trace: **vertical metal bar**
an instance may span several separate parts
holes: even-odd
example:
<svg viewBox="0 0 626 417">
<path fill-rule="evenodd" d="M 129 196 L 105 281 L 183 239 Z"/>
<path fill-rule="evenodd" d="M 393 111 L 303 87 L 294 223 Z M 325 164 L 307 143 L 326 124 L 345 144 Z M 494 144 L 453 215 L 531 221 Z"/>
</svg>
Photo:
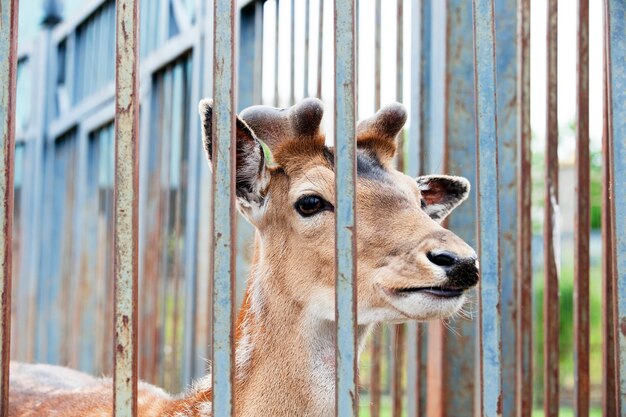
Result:
<svg viewBox="0 0 626 417">
<path fill-rule="evenodd" d="M 426 132 L 430 132 L 430 99 L 431 27 L 431 0 L 422 0 L 412 4 L 411 61 L 417 68 L 411 70 L 411 143 L 415 144 L 416 153 L 412 153 L 413 157 L 408 160 L 416 159 L 416 169 L 411 174 L 425 174 L 429 168 L 426 164 L 427 159 L 425 155 L 428 151 L 428 136 Z M 426 416 L 427 394 L 427 356 L 428 334 L 426 324 L 416 324 L 414 329 L 409 330 L 409 350 L 416 350 L 414 355 L 409 354 L 408 385 L 408 392 L 415 391 L 415 399 L 409 402 L 408 417 Z M 412 335 L 415 331 L 414 340 Z"/>
<path fill-rule="evenodd" d="M 577 90 L 576 169 L 577 193 L 576 200 L 574 240 L 574 257 L 575 261 L 574 280 L 574 336 L 575 340 L 574 353 L 575 363 L 574 408 L 576 417 L 587 417 L 589 413 L 589 330 L 589 250 L 590 228 L 590 197 L 589 122 L 589 64 L 588 60 L 589 16 L 589 0 L 578 0 L 577 64 Z"/>
<path fill-rule="evenodd" d="M 115 307 L 114 375 L 114 413 L 116 417 L 137 415 L 137 287 L 138 267 L 137 262 L 138 246 L 138 129 L 139 123 L 138 82 L 138 0 L 118 0 L 116 10 L 116 104 L 115 127 L 115 240 L 114 247 Z"/>
<path fill-rule="evenodd" d="M 497 101 L 496 89 L 495 62 L 494 0 L 473 0 L 474 33 L 476 124 L 478 195 L 478 242 L 481 270 L 479 305 L 479 324 L 481 332 L 480 345 L 480 382 L 479 409 L 481 415 L 488 417 L 502 415 L 502 406 L 500 302 L 499 204 L 499 192 L 497 184 L 498 172 Z"/>
<path fill-rule="evenodd" d="M 381 386 L 380 384 L 381 376 L 382 336 L 382 326 L 376 326 L 372 333 L 371 363 L 369 392 L 370 398 L 370 417 L 379 417 L 380 411 Z"/>
<path fill-rule="evenodd" d="M 275 27 L 274 50 L 274 107 L 279 107 L 279 35 L 280 31 L 279 20 L 279 9 L 280 4 L 279 0 L 275 0 Z"/>
<path fill-rule="evenodd" d="M 604 416 L 617 415 L 617 407 L 615 355 L 614 310 L 613 260 L 611 255 L 613 251 L 611 210 L 610 205 L 610 185 L 612 181 L 610 166 L 610 149 L 608 119 L 608 77 L 607 73 L 608 67 L 608 32 L 607 17 L 605 13 L 603 56 L 603 124 L 602 151 L 602 212 L 601 216 L 602 222 L 601 226 L 602 232 L 602 253 L 608 255 L 602 257 L 602 343 L 602 408 Z"/>
<path fill-rule="evenodd" d="M 336 343 L 336 415 L 341 417 L 356 416 L 358 409 L 356 333 L 357 329 L 356 294 L 356 224 L 355 220 L 356 198 L 355 190 L 356 170 L 356 139 L 355 135 L 356 109 L 355 32 L 355 6 L 352 0 L 335 0 L 334 9 L 335 57 L 334 67 L 335 71 L 335 132 L 336 222 L 336 281 L 335 314 L 337 338 Z"/>
<path fill-rule="evenodd" d="M 392 366 L 392 383 L 391 387 L 392 401 L 392 417 L 402 417 L 403 413 L 403 379 L 405 344 L 405 325 L 403 324 L 393 325 L 392 342 L 393 349 Z"/>
<path fill-rule="evenodd" d="M 497 97 L 498 159 L 499 214 L 500 261 L 502 265 L 515 265 L 516 261 L 518 204 L 517 177 L 517 126 L 519 122 L 517 108 L 517 47 L 517 0 L 495 0 L 496 46 Z M 502 375 L 502 414 L 508 416 L 516 415 L 515 391 L 516 387 L 516 329 L 514 325 L 518 311 L 516 292 L 517 274 L 515 268 L 502 268 L 500 282 L 501 307 Z"/>
<path fill-rule="evenodd" d="M 317 66 L 317 75 L 316 97 L 321 99 L 322 91 L 322 80 L 323 48 L 323 38 L 324 24 L 323 20 L 324 12 L 324 0 L 319 0 L 319 8 L 318 31 L 318 43 Z"/>
<path fill-rule="evenodd" d="M 230 0 L 216 0 L 214 4 L 214 69 L 213 88 L 215 101 L 213 111 L 213 196 L 212 200 L 213 208 L 213 225 L 213 333 L 212 343 L 213 417 L 230 417 L 233 412 L 233 390 L 234 294 L 236 271 L 235 165 L 235 108 L 236 77 L 235 70 L 235 17 L 236 5 Z"/>
<path fill-rule="evenodd" d="M 557 75 L 557 33 L 558 27 L 557 12 L 557 0 L 550 0 L 546 3 L 548 8 L 547 37 L 547 94 L 546 137 L 544 223 L 544 276 L 545 282 L 544 295 L 544 412 L 546 417 L 554 417 L 558 416 L 559 378 L 559 301 L 558 274 L 556 246 L 559 238 L 556 221 L 556 212 L 558 208 L 558 175 L 559 171 L 558 150 Z"/>
<path fill-rule="evenodd" d="M 607 52 L 608 65 L 607 69 L 608 95 L 608 126 L 610 150 L 611 176 L 613 183 L 611 189 L 612 204 L 611 210 L 613 253 L 608 256 L 613 258 L 613 281 L 615 298 L 614 313 L 614 328 L 616 339 L 615 357 L 617 378 L 617 416 L 626 416 L 626 195 L 623 191 L 626 184 L 626 5 L 624 1 L 606 0 L 605 7 L 608 39 Z"/>
<path fill-rule="evenodd" d="M 421 176 L 428 173 L 433 169 L 429 165 L 430 144 L 429 135 L 431 128 L 431 109 L 430 105 L 431 101 L 431 75 L 432 53 L 431 47 L 432 29 L 432 0 L 421 0 L 419 5 L 420 9 L 419 32 L 420 41 L 419 45 L 420 49 L 420 57 L 418 62 L 419 70 L 419 76 L 418 83 L 419 91 L 418 95 L 419 103 L 419 126 L 415 127 L 419 137 L 419 146 L 420 146 L 418 158 L 419 162 L 418 172 Z"/>
<path fill-rule="evenodd" d="M 435 139 L 432 149 L 443 148 L 443 173 L 467 177 L 470 182 L 476 184 L 476 131 L 474 91 L 474 61 L 472 37 L 466 35 L 472 31 L 472 2 L 461 0 L 446 1 L 445 20 L 442 60 L 443 74 L 432 78 L 443 78 L 442 97 L 433 97 L 433 103 L 437 103 L 433 114 L 444 113 L 436 119 L 443 119 L 440 129 L 436 120 L 432 125 L 431 135 L 435 138 L 443 137 L 443 141 Z M 429 408 L 428 415 L 433 417 L 463 415 L 474 408 L 476 384 L 475 378 L 465 378 L 467 374 L 474 375 L 476 371 L 476 358 L 477 328 L 476 322 L 461 317 L 454 322 L 455 334 L 451 334 L 441 323 L 429 323 L 430 348 L 429 353 L 429 383 L 432 389 L 428 396 Z M 452 212 L 446 220 L 447 227 L 471 246 L 476 246 L 476 206 L 473 198 Z M 477 296 L 474 291 L 469 302 L 473 303 Z M 427 162 L 434 163 L 432 157 Z M 458 381 L 452 385 L 448 381 Z"/>
<path fill-rule="evenodd" d="M 393 326 L 392 347 L 392 377 L 391 384 L 392 406 L 392 417 L 402 417 L 403 379 L 405 344 L 405 324 L 397 324 Z M 396 18 L 397 22 L 396 31 L 396 101 L 403 102 L 403 67 L 404 63 L 403 58 L 403 22 L 404 0 L 397 0 Z M 404 172 L 405 171 L 404 150 L 404 129 L 399 134 L 397 139 L 398 143 L 398 149 L 396 161 L 397 169 Z"/>
<path fill-rule="evenodd" d="M 12 233 L 13 205 L 13 170 L 15 139 L 15 102 L 17 67 L 18 4 L 18 0 L 2 1 L 0 19 L 0 115 L 1 125 L 0 138 L 2 142 L 0 146 L 0 171 L 1 175 L 0 188 L 0 229 L 2 233 L 0 244 L 0 294 L 2 311 L 0 313 L 0 368 L 2 373 L 0 381 L 0 416 L 4 417 L 8 415 L 8 409 L 11 311 Z"/>
<path fill-rule="evenodd" d="M 289 102 L 292 106 L 295 102 L 295 0 L 291 0 L 290 9 L 290 89 Z"/>
<path fill-rule="evenodd" d="M 531 163 L 530 96 L 530 0 L 518 0 L 517 9 L 518 17 L 517 24 L 518 28 L 517 49 L 518 57 L 517 64 L 518 68 L 517 79 L 517 103 L 518 121 L 517 128 L 518 152 L 517 175 L 518 201 L 517 232 L 518 243 L 517 248 L 517 321 L 516 325 L 517 333 L 517 346 L 516 350 L 517 362 L 516 389 L 517 417 L 530 417 L 532 412 L 532 295 L 532 272 L 531 245 L 532 241 L 531 204 Z"/>
<path fill-rule="evenodd" d="M 377 326 L 372 333 L 370 383 L 370 417 L 379 417 L 381 406 L 381 368 L 382 346 L 382 339 L 383 335 L 382 326 Z M 375 18 L 374 73 L 374 110 L 377 111 L 381 105 L 380 90 L 381 68 L 381 51 L 380 47 L 381 31 L 381 0 L 376 0 L 375 5 Z"/>
<path fill-rule="evenodd" d="M 306 99 L 309 95 L 309 60 L 310 38 L 310 0 L 305 0 L 305 11 L 304 16 L 305 20 L 304 47 L 304 65 L 303 72 L 304 76 L 303 81 L 303 95 Z"/>
<path fill-rule="evenodd" d="M 376 0 L 375 7 L 375 87 L 375 94 L 374 99 L 375 111 L 379 110 L 381 105 L 381 95 L 380 91 L 381 77 L 381 19 L 382 21 L 381 12 L 381 0 Z"/>
<path fill-rule="evenodd" d="M 404 50 L 404 0 L 397 0 L 397 14 L 396 18 L 397 22 L 396 31 L 396 101 L 401 102 L 403 98 L 403 92 L 404 54 L 403 56 Z"/>
<path fill-rule="evenodd" d="M 427 330 L 423 324 L 415 323 L 409 323 L 407 327 L 407 412 L 407 417 L 422 417 L 426 416 L 426 391 L 427 383 L 426 379 L 427 361 Z"/>
</svg>

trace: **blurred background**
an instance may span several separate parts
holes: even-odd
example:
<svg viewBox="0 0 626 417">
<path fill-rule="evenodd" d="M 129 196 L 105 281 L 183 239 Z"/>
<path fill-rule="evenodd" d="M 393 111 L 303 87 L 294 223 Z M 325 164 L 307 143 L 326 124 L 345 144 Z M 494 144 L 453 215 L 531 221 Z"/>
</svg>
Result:
<svg viewBox="0 0 626 417">
<path fill-rule="evenodd" d="M 115 43 L 115 3 L 111 0 L 21 0 L 19 14 L 19 56 L 17 86 L 12 359 L 67 365 L 94 374 L 110 374 L 112 339 L 112 257 Z M 140 136 L 140 372 L 143 379 L 177 393 L 206 370 L 210 330 L 210 174 L 201 149 L 197 101 L 211 94 L 212 46 L 212 2 L 197 0 L 142 0 L 140 13 L 141 105 Z M 238 109 L 260 103 L 283 107 L 309 95 L 325 100 L 328 142 L 332 143 L 333 55 L 332 0 L 239 0 Z M 430 114 L 426 130 L 411 117 L 404 134 L 402 166 L 412 176 L 427 167 L 430 173 L 450 171 L 443 153 L 452 131 L 466 135 L 465 159 L 454 161 L 455 170 L 475 182 L 471 16 L 471 1 L 432 2 L 430 13 L 430 97 L 418 104 Z M 421 52 L 412 35 L 418 1 L 385 0 L 377 17 L 375 0 L 358 1 L 358 116 L 372 115 L 378 105 L 401 100 L 414 115 L 416 60 Z M 559 252 L 561 303 L 560 346 L 561 368 L 561 401 L 565 409 L 573 403 L 573 273 L 575 109 L 575 57 L 576 10 L 572 2 L 559 1 L 559 75 L 560 245 Z M 534 355 L 535 405 L 542 408 L 543 319 L 542 233 L 545 130 L 546 9 L 544 0 L 532 0 L 531 5 L 531 102 L 533 203 Z M 602 106 L 602 2 L 590 2 L 590 86 L 591 186 L 591 375 L 592 415 L 600 415 L 601 353 L 601 253 L 600 222 Z M 384 415 L 389 412 L 392 368 L 407 368 L 406 356 L 396 357 L 391 329 L 383 328 L 380 359 Z M 460 346 L 476 323 L 464 318 L 420 327 L 418 331 Z M 251 255 L 251 227 L 239 221 L 238 296 L 242 295 Z M 366 349 L 361 368 L 363 414 L 367 416 L 372 352 Z M 473 199 L 450 220 L 452 230 L 464 215 L 473 233 Z M 450 116 L 445 103 L 453 93 L 469 104 Z M 420 158 L 414 139 L 419 128 L 427 135 L 428 153 Z M 471 30 L 452 42 L 444 35 L 451 25 Z M 376 71 L 375 26 L 380 26 L 380 68 Z M 457 76 L 465 79 L 464 89 L 447 92 Z M 449 54 L 453 49 L 452 43 L 468 61 L 454 61 Z M 470 76 L 453 73 L 454 68 L 470 68 Z M 462 356 L 473 358 L 472 345 Z M 477 314 L 474 303 L 467 310 Z"/>
</svg>

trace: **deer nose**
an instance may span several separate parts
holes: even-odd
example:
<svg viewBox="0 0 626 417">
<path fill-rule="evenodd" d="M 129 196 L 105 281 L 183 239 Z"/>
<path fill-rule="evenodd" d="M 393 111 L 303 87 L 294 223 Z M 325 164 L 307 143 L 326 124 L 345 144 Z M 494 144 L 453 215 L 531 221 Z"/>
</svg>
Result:
<svg viewBox="0 0 626 417">
<path fill-rule="evenodd" d="M 446 250 L 431 251 L 426 254 L 427 258 L 434 264 L 444 270 L 448 279 L 444 285 L 447 287 L 459 289 L 466 289 L 475 286 L 478 282 L 479 274 L 476 260 L 478 259 L 474 253 L 468 256 L 462 256 Z"/>
</svg>

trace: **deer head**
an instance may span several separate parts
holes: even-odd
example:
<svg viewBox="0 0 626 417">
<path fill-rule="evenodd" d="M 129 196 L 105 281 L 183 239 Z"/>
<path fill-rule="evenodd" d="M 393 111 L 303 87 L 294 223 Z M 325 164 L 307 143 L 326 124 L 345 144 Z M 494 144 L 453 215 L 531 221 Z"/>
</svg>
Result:
<svg viewBox="0 0 626 417">
<path fill-rule="evenodd" d="M 412 319 L 423 320 L 446 317 L 456 312 L 464 303 L 466 291 L 478 283 L 478 270 L 475 251 L 453 233 L 440 226 L 443 219 L 468 196 L 470 185 L 465 178 L 450 176 L 427 176 L 412 178 L 394 169 L 393 162 L 396 151 L 396 137 L 407 119 L 404 106 L 396 103 L 383 108 L 370 118 L 359 122 L 357 128 L 357 258 L 358 318 L 360 325 L 383 321 L 398 322 Z M 317 99 L 307 99 L 285 110 L 256 105 L 246 109 L 237 117 L 236 127 L 237 151 L 236 192 L 239 210 L 257 230 L 258 268 L 267 268 L 275 272 L 263 283 L 320 318 L 334 320 L 335 195 L 334 158 L 333 149 L 326 146 L 320 127 L 324 105 Z M 203 130 L 203 139 L 208 158 L 212 159 L 212 101 L 202 100 L 199 107 Z M 266 159 L 261 142 L 271 150 L 271 163 Z"/>
</svg>

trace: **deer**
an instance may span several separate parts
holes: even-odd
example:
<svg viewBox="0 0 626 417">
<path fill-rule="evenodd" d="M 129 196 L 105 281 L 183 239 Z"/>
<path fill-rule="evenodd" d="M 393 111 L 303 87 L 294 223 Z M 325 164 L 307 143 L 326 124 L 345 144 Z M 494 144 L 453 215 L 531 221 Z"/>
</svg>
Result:
<svg viewBox="0 0 626 417">
<path fill-rule="evenodd" d="M 335 404 L 335 316 L 334 312 L 335 256 L 335 203 L 334 149 L 326 144 L 322 129 L 323 103 L 310 97 L 284 110 L 261 105 L 246 108 L 236 118 L 236 199 L 239 212 L 255 227 L 254 256 L 245 294 L 235 327 L 234 415 L 238 417 L 265 416 L 333 416 Z M 369 331 L 378 324 L 445 319 L 460 312 L 472 288 L 480 281 L 476 251 L 441 224 L 448 214 L 468 197 L 470 185 L 466 178 L 434 174 L 413 178 L 393 168 L 398 136 L 406 121 L 406 109 L 396 102 L 382 108 L 372 116 L 357 123 L 356 135 L 357 315 L 358 354 L 363 350 Z M 11 364 L 9 416 L 111 416 L 113 393 L 111 379 L 93 377 L 61 366 L 15 363 Z M 137 407 L 138 416 L 207 417 L 212 415 L 211 371 L 181 395 L 171 395 L 159 388 L 142 382 L 138 384 Z M 199 105 L 203 142 L 209 164 L 214 159 L 212 101 L 204 98 Z M 267 147 L 272 158 L 266 158 L 263 146 Z"/>
</svg>

